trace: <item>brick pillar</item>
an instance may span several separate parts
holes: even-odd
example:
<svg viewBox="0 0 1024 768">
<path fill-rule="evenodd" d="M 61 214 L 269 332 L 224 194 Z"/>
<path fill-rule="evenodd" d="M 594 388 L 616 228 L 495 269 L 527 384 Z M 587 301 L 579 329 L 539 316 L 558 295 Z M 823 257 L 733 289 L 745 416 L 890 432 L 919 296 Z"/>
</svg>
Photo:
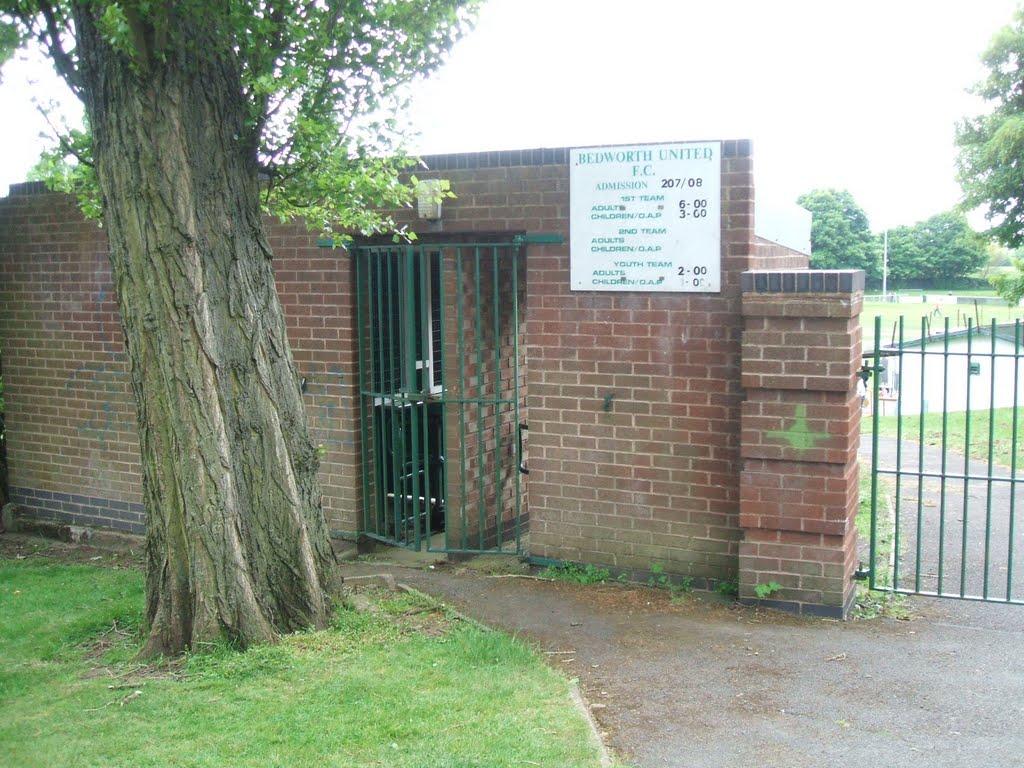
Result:
<svg viewBox="0 0 1024 768">
<path fill-rule="evenodd" d="M 858 448 L 860 417 L 855 375 L 861 364 L 861 331 L 859 321 L 863 300 L 864 275 L 863 271 L 748 271 L 741 276 L 742 307 L 745 323 L 742 344 L 742 382 L 747 394 L 742 405 L 740 523 L 744 537 L 739 549 L 740 599 L 746 603 L 756 600 L 756 586 L 773 582 L 782 586 L 762 602 L 792 611 L 845 618 L 855 596 L 856 529 L 855 518 L 858 505 Z"/>
</svg>

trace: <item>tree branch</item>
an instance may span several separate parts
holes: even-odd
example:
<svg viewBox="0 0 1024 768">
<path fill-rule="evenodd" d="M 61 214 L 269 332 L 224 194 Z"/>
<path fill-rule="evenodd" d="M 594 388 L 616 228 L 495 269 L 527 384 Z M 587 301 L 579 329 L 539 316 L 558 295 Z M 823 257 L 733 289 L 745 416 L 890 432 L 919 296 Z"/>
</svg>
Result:
<svg viewBox="0 0 1024 768">
<path fill-rule="evenodd" d="M 64 152 L 73 156 L 83 166 L 94 168 L 95 163 L 76 149 L 68 139 L 66 135 L 55 126 L 46 110 L 40 105 L 38 110 L 54 135 Z"/>
<path fill-rule="evenodd" d="M 268 16 L 274 27 L 274 31 L 266 45 L 268 59 L 272 69 L 277 59 L 283 52 L 286 46 L 284 33 L 286 16 L 285 9 L 275 3 L 270 7 Z M 265 93 L 257 99 L 255 104 L 257 112 L 251 144 L 253 151 L 258 151 L 262 133 L 270 116 L 269 105 L 270 93 Z"/>
<path fill-rule="evenodd" d="M 46 47 L 54 63 L 55 68 L 75 95 L 80 99 L 82 98 L 82 83 L 78 69 L 72 57 L 63 47 L 61 43 L 61 36 L 63 32 L 71 32 L 66 23 L 62 25 L 58 20 L 55 8 L 49 3 L 40 2 L 38 7 L 45 23 L 45 33 L 41 32 L 39 36 L 40 43 Z"/>
</svg>

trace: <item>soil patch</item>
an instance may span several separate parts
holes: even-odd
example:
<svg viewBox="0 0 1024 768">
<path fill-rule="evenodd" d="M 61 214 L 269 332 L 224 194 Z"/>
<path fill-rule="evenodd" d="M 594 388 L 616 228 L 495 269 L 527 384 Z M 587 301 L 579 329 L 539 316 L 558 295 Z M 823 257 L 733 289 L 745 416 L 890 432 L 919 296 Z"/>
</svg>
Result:
<svg viewBox="0 0 1024 768">
<path fill-rule="evenodd" d="M 101 543 L 79 542 L 66 542 L 15 533 L 2 533 L 0 537 L 0 559 L 22 560 L 30 558 L 46 559 L 66 564 L 85 564 L 105 567 L 142 569 L 145 564 L 144 542 L 141 538 L 127 537 L 114 537 Z"/>
</svg>

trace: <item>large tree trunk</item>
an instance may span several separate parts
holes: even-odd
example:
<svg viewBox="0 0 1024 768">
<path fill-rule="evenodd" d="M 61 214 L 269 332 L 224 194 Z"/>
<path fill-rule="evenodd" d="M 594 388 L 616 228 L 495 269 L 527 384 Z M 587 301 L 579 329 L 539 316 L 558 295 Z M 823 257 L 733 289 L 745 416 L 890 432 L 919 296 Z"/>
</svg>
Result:
<svg viewBox="0 0 1024 768">
<path fill-rule="evenodd" d="M 172 17 L 134 29 L 132 56 L 118 54 L 96 27 L 86 3 L 77 4 L 78 52 L 116 288 L 138 410 L 147 528 L 147 617 L 152 629 L 142 655 L 173 654 L 223 639 L 242 646 L 272 640 L 279 632 L 327 624 L 331 608 L 326 591 L 335 563 L 321 506 L 317 453 L 310 439 L 260 214 L 256 157 L 230 38 L 209 18 Z"/>
</svg>

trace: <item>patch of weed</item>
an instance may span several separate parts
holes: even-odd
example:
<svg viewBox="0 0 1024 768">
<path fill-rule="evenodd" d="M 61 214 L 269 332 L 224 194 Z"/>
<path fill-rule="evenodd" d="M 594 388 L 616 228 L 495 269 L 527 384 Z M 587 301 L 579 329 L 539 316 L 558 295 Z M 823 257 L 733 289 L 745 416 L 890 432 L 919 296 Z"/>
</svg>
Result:
<svg viewBox="0 0 1024 768">
<path fill-rule="evenodd" d="M 659 562 L 655 562 L 651 564 L 651 575 L 646 582 L 650 586 L 665 589 L 669 591 L 673 600 L 681 600 L 685 594 L 693 590 L 693 578 L 689 576 L 681 577 L 678 581 L 674 581 L 670 575 L 665 572 L 665 566 Z"/>
<path fill-rule="evenodd" d="M 757 584 L 754 588 L 754 592 L 758 599 L 765 599 L 782 589 L 782 585 L 776 582 L 772 581 L 771 582 L 761 583 Z"/>
<path fill-rule="evenodd" d="M 739 584 L 735 581 L 719 581 L 716 587 L 717 592 L 728 597 L 735 598 L 739 596 Z"/>
<path fill-rule="evenodd" d="M 610 579 L 610 572 L 606 569 L 589 564 L 583 565 L 568 562 L 558 566 L 550 566 L 540 573 L 539 577 L 558 581 L 562 581 L 584 585 L 596 584 L 606 582 Z"/>
<path fill-rule="evenodd" d="M 883 617 L 906 621 L 912 620 L 913 616 L 906 595 L 882 591 L 871 590 L 864 586 L 859 586 L 855 605 L 851 616 L 856 619 L 871 619 Z"/>
</svg>

